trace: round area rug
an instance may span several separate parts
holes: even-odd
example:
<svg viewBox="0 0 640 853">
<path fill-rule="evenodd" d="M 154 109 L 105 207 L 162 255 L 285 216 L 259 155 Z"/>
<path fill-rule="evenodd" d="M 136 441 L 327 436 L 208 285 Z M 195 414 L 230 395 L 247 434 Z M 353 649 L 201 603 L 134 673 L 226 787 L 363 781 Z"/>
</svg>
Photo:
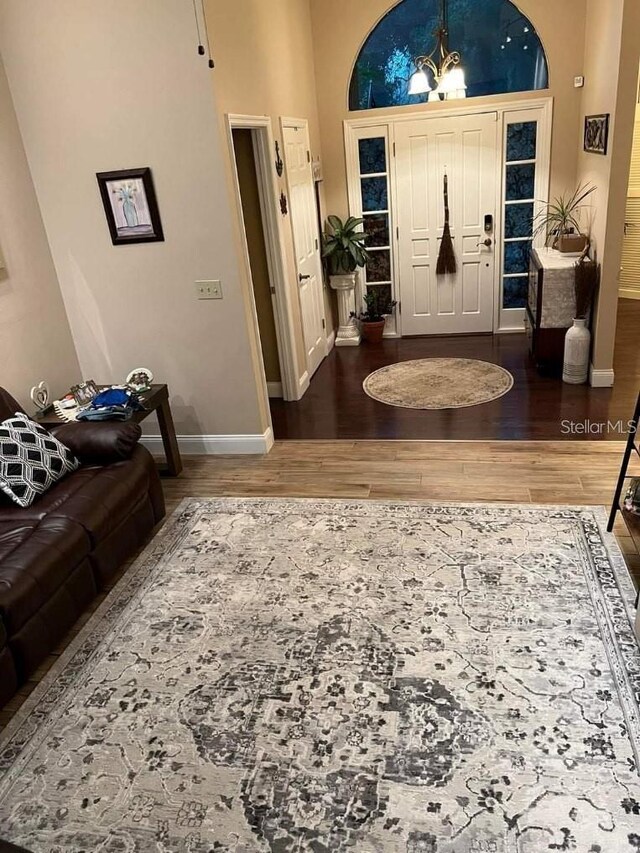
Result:
<svg viewBox="0 0 640 853">
<path fill-rule="evenodd" d="M 454 409 L 479 405 L 499 398 L 510 391 L 514 383 L 513 377 L 508 371 L 497 365 L 477 360 L 450 358 L 431 358 L 398 363 L 381 368 L 368 376 L 363 383 L 364 392 L 379 402 L 398 407 L 429 410 Z"/>
</svg>

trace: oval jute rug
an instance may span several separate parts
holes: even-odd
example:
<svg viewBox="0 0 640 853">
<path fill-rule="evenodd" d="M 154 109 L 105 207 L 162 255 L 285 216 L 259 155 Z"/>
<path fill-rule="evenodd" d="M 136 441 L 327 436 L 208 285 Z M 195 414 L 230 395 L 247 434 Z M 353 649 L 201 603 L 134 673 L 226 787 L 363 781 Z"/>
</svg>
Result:
<svg viewBox="0 0 640 853">
<path fill-rule="evenodd" d="M 369 375 L 362 385 L 367 395 L 380 402 L 397 407 L 430 410 L 452 409 L 474 406 L 497 399 L 509 392 L 515 381 L 508 371 L 497 365 L 477 360 L 454 358 L 432 358 L 397 363 L 382 368 Z"/>
</svg>

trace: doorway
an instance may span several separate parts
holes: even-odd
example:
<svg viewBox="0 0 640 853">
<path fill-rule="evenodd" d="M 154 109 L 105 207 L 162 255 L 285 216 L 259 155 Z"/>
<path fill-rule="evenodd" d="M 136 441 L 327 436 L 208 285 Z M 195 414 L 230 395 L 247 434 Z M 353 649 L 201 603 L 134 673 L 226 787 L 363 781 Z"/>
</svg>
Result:
<svg viewBox="0 0 640 853">
<path fill-rule="evenodd" d="M 350 215 L 362 218 L 373 258 L 361 277 L 362 295 L 374 287 L 399 304 L 385 326 L 385 337 L 478 334 L 524 332 L 530 248 L 544 241 L 542 235 L 534 238 L 535 218 L 544 208 L 549 191 L 553 99 L 544 98 L 497 103 L 489 110 L 463 103 L 418 113 L 408 112 L 384 119 L 370 116 L 344 121 Z M 455 276 L 434 276 L 444 217 L 443 179 L 446 170 L 449 181 L 452 230 L 458 271 Z"/>
<path fill-rule="evenodd" d="M 402 329 L 404 335 L 432 335 L 493 332 L 494 313 L 496 188 L 499 164 L 498 125 L 496 112 L 475 115 L 405 122 L 396 129 L 395 139 L 399 273 L 399 295 L 402 307 Z M 457 267 L 456 272 L 440 276 L 435 273 L 444 225 L 444 184 L 447 180 L 451 230 Z"/>
<path fill-rule="evenodd" d="M 260 342 L 269 398 L 283 398 L 282 374 L 273 301 L 275 290 L 271 282 L 267 251 L 266 232 L 263 218 L 259 184 L 255 157 L 253 131 L 247 128 L 234 128 L 232 132 L 233 145 L 245 236 L 258 324 Z"/>
</svg>

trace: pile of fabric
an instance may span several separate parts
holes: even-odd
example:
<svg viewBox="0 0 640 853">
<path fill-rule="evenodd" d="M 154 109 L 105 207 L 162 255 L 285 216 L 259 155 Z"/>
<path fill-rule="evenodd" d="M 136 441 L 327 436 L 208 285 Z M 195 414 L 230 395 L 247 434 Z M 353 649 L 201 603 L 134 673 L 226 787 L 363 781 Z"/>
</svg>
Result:
<svg viewBox="0 0 640 853">
<path fill-rule="evenodd" d="M 130 419 L 133 413 L 144 409 L 136 393 L 128 388 L 112 387 L 103 390 L 85 407 L 76 413 L 76 421 L 126 421 Z"/>
</svg>

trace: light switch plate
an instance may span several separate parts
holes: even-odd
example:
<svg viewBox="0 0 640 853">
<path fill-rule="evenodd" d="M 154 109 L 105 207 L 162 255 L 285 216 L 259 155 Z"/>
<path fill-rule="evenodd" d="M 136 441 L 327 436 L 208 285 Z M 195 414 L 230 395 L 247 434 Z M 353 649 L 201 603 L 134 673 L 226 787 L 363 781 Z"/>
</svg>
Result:
<svg viewBox="0 0 640 853">
<path fill-rule="evenodd" d="M 223 294 L 221 281 L 217 280 L 212 280 L 210 281 L 196 281 L 196 287 L 197 299 L 201 300 L 216 299 L 223 299 Z"/>
<path fill-rule="evenodd" d="M 574 79 L 574 87 L 577 88 L 582 88 L 584 85 L 584 77 L 582 76 L 576 76 Z"/>
</svg>

